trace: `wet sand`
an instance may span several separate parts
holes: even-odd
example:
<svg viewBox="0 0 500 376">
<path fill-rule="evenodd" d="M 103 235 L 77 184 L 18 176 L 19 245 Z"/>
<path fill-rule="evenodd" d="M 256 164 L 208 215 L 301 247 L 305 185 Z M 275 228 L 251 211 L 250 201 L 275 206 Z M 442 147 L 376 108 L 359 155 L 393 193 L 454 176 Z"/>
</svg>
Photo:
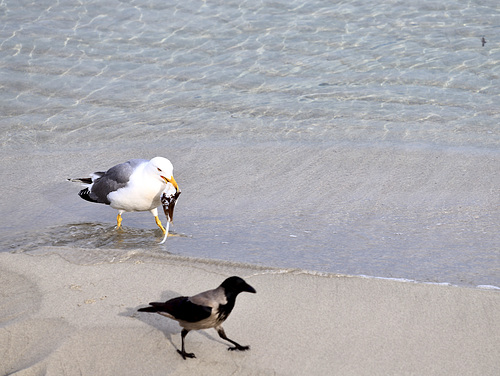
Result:
<svg viewBox="0 0 500 376">
<path fill-rule="evenodd" d="M 309 273 L 296 269 L 278 269 L 165 255 L 154 255 L 146 251 L 88 250 L 59 247 L 45 247 L 26 253 L 17 254 L 0 252 L 0 283 L 2 287 L 0 306 L 0 375 L 202 375 L 322 375 L 331 374 L 354 375 L 400 375 L 405 374 L 446 375 L 497 375 L 500 371 L 500 320 L 500 291 L 328 274 Z M 186 339 L 186 349 L 196 354 L 196 359 L 183 360 L 176 351 L 181 345 L 180 328 L 176 322 L 160 316 L 136 312 L 150 301 L 192 294 L 215 287 L 229 275 L 240 275 L 256 288 L 257 294 L 239 295 L 234 311 L 224 325 L 228 337 L 252 348 L 247 352 L 230 352 L 214 330 L 191 332 Z M 98 252 L 109 261 L 98 264 L 86 263 L 81 254 L 87 252 L 92 260 L 92 252 Z"/>
<path fill-rule="evenodd" d="M 146 248 L 178 255 L 282 267 L 293 267 L 334 273 L 400 278 L 474 286 L 485 284 L 500 286 L 498 250 L 500 242 L 498 227 L 500 215 L 500 176 L 497 172 L 500 161 L 500 155 L 494 151 L 440 150 L 422 147 L 368 147 L 360 145 L 332 145 L 320 147 L 315 144 L 294 145 L 275 143 L 250 146 L 232 144 L 219 148 L 201 146 L 192 148 L 168 147 L 160 142 L 152 147 L 145 142 L 143 148 L 119 149 L 68 150 L 0 151 L 0 158 L 3 168 L 1 172 L 2 212 L 0 219 L 0 250 L 22 251 L 43 246 L 62 246 L 88 248 Z M 156 155 L 167 156 L 174 163 L 174 175 L 182 190 L 171 230 L 181 235 L 159 246 L 161 236 L 150 213 L 126 213 L 123 217 L 124 232 L 116 235 L 116 211 L 108 206 L 90 203 L 77 197 L 81 186 L 65 179 L 86 176 L 91 172 L 104 169 L 133 157 L 150 158 Z"/>
</svg>

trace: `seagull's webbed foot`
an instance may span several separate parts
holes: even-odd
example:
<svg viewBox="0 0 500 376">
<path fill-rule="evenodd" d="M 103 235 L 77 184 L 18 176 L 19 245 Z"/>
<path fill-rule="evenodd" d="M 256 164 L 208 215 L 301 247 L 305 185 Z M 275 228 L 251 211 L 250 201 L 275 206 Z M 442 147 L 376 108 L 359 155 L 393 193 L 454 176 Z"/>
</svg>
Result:
<svg viewBox="0 0 500 376">
<path fill-rule="evenodd" d="M 223 328 L 222 327 L 218 327 L 216 330 L 221 338 L 235 345 L 234 347 L 229 347 L 228 350 L 231 351 L 236 351 L 234 350 L 241 351 L 245 351 L 250 349 L 250 346 L 243 346 L 232 340 L 227 337 Z"/>
<path fill-rule="evenodd" d="M 178 350 L 176 351 L 184 358 L 182 359 L 192 358 L 196 358 L 195 354 L 193 353 L 188 353 L 184 351 Z"/>
</svg>

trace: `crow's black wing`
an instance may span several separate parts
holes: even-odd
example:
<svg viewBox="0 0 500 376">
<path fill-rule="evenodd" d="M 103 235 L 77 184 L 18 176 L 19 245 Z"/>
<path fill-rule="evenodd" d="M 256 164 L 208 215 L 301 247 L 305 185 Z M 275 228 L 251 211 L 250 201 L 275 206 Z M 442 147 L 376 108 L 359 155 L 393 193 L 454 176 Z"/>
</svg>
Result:
<svg viewBox="0 0 500 376">
<path fill-rule="evenodd" d="M 188 322 L 197 322 L 207 318 L 211 315 L 212 311 L 211 307 L 195 304 L 189 301 L 188 297 L 177 297 L 164 302 L 151 302 L 149 307 L 139 309 L 139 311 L 146 312 L 158 312 L 156 313 L 164 312 L 169 314 L 176 319 Z"/>
</svg>

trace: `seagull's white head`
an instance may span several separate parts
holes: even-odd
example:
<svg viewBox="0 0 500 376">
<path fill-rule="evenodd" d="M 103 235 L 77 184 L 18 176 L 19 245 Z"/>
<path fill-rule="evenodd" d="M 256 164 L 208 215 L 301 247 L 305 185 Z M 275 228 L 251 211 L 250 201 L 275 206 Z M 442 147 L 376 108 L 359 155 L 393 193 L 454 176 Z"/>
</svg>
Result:
<svg viewBox="0 0 500 376">
<path fill-rule="evenodd" d="M 179 191 L 178 185 L 173 176 L 173 166 L 171 162 L 167 159 L 162 157 L 156 157 L 151 159 L 149 163 L 151 169 L 166 183 L 171 183 L 175 187 L 176 191 Z"/>
</svg>

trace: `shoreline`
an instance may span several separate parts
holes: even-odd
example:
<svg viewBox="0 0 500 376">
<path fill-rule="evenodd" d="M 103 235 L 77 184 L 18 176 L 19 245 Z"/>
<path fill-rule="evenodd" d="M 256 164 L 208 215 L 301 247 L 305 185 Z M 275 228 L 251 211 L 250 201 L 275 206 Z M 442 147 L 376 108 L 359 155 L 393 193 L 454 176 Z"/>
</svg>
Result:
<svg viewBox="0 0 500 376">
<path fill-rule="evenodd" d="M 193 256 L 176 254 L 160 251 L 151 251 L 147 249 L 138 248 L 134 249 L 104 248 L 95 249 L 89 248 L 78 248 L 54 246 L 41 246 L 34 249 L 28 250 L 8 252 L 7 253 L 32 255 L 33 256 L 57 255 L 66 261 L 77 265 L 86 266 L 96 265 L 104 263 L 113 263 L 130 262 L 136 259 L 141 260 L 147 257 L 147 262 L 159 261 L 163 264 L 170 264 L 174 263 L 182 265 L 187 264 L 202 264 L 212 267 L 217 267 L 230 268 L 242 270 L 250 270 L 261 271 L 265 274 L 290 274 L 297 275 L 301 274 L 329 278 L 339 278 L 337 277 L 383 280 L 405 283 L 431 285 L 465 288 L 484 290 L 500 290 L 500 286 L 488 284 L 477 285 L 467 284 L 460 284 L 449 282 L 440 282 L 424 281 L 402 277 L 389 277 L 361 274 L 336 273 L 325 271 L 313 270 L 296 267 L 282 267 L 227 260 L 212 258 L 205 258 Z M 82 250 L 86 251 L 86 255 L 82 258 Z M 63 249 L 67 251 L 63 253 L 58 252 Z"/>
<path fill-rule="evenodd" d="M 372 277 L 315 274 L 300 270 L 283 270 L 239 263 L 218 262 L 166 255 L 160 262 L 138 250 L 122 253 L 122 257 L 110 262 L 75 264 L 67 259 L 72 250 L 63 256 L 49 246 L 30 253 L 0 253 L 0 276 L 4 298 L 1 307 L 0 352 L 6 360 L 0 368 L 0 375 L 18 372 L 23 375 L 48 374 L 154 375 L 225 374 L 236 372 L 243 375 L 338 374 L 472 374 L 494 375 L 500 370 L 500 324 L 494 314 L 500 310 L 500 293 L 494 290 L 425 283 L 416 283 Z M 249 352 L 230 352 L 213 330 L 199 331 L 186 337 L 186 347 L 197 354 L 197 359 L 184 360 L 175 352 L 180 345 L 180 328 L 176 322 L 162 317 L 137 313 L 137 309 L 150 301 L 195 293 L 215 287 L 229 275 L 240 275 L 256 288 L 257 294 L 244 294 L 238 298 L 234 311 L 224 325 L 228 336 L 252 347 Z M 95 250 L 112 258 L 120 252 Z"/>
</svg>

